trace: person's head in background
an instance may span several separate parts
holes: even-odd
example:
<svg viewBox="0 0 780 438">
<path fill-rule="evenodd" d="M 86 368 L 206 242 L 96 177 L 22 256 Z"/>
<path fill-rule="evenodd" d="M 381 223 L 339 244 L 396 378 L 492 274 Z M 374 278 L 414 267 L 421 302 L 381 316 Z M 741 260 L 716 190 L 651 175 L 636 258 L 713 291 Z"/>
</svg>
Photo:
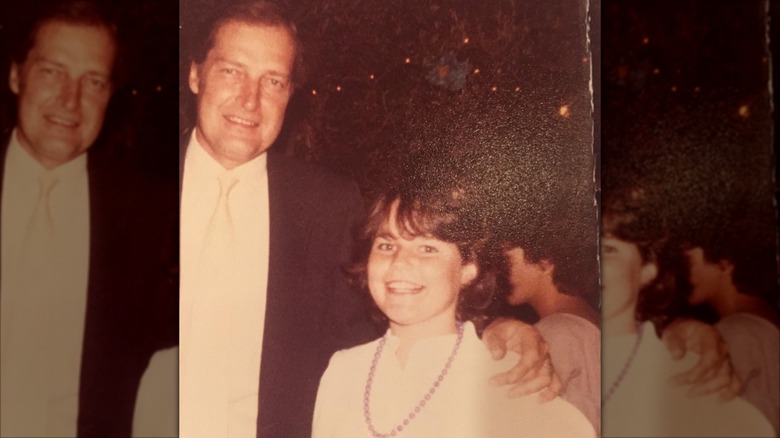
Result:
<svg viewBox="0 0 780 438">
<path fill-rule="evenodd" d="M 692 230 L 683 237 L 681 249 L 686 257 L 690 290 L 687 300 L 691 306 L 703 306 L 715 312 L 719 318 L 740 312 L 753 313 L 766 316 L 774 315 L 773 320 L 777 320 L 777 268 L 772 235 L 767 226 L 753 222 L 749 216 L 739 220 L 733 220 L 723 224 L 713 225 Z"/>
<path fill-rule="evenodd" d="M 215 15 L 206 26 L 203 39 L 195 45 L 191 58 L 188 81 L 191 92 L 196 95 L 197 111 L 195 130 L 197 140 L 210 155 L 225 168 L 232 169 L 261 155 L 273 145 L 281 131 L 287 106 L 295 87 L 300 84 L 302 72 L 301 49 L 296 27 L 286 9 L 278 4 L 266 1 L 237 2 L 224 8 Z"/>
<path fill-rule="evenodd" d="M 597 325 L 600 319 L 596 309 L 598 304 L 598 267 L 597 236 L 595 230 L 587 230 L 588 224 L 571 220 L 563 213 L 561 217 L 552 218 L 535 232 L 528 232 L 519 224 L 509 232 L 505 232 L 499 237 L 507 259 L 506 278 L 511 290 L 507 300 L 511 305 L 530 304 L 541 318 L 560 312 L 570 313 L 588 320 Z"/>
<path fill-rule="evenodd" d="M 87 151 L 95 142 L 103 125 L 106 109 L 116 81 L 115 61 L 118 49 L 117 30 L 101 3 L 87 1 L 47 2 L 29 27 L 27 35 L 21 38 L 13 51 L 9 75 L 9 87 L 17 97 L 16 138 L 24 149 L 45 168 L 53 169 L 72 160 Z"/>
</svg>

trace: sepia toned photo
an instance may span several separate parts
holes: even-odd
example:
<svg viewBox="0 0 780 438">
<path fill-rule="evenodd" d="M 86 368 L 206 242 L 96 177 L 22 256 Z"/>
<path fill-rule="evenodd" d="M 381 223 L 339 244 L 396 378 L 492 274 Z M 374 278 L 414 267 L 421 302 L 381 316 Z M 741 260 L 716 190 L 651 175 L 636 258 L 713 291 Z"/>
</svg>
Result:
<svg viewBox="0 0 780 438">
<path fill-rule="evenodd" d="M 597 210 L 595 193 L 594 116 L 591 4 L 586 1 L 529 2 L 510 0 L 484 3 L 347 1 L 243 2 L 188 0 L 180 3 L 181 202 L 180 434 L 187 437 L 490 436 L 598 436 L 600 413 Z"/>
</svg>

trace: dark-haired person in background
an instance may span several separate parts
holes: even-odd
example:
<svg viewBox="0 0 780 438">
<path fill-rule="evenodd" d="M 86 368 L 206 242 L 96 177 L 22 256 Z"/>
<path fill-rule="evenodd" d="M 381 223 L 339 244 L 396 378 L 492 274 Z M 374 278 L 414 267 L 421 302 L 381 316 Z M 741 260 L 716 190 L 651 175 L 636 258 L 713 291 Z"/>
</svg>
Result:
<svg viewBox="0 0 780 438">
<path fill-rule="evenodd" d="M 734 220 L 724 227 L 728 232 L 701 233 L 684 244 L 690 286 L 691 290 L 687 300 L 690 305 L 706 307 L 717 315 L 714 325 L 726 343 L 734 367 L 743 385 L 743 397 L 762 411 L 772 424 L 776 433 L 780 433 L 780 369 L 777 363 L 780 352 L 780 317 L 777 310 L 776 268 L 771 241 L 772 235 L 766 236 L 768 229 L 745 221 Z"/>
<path fill-rule="evenodd" d="M 133 170 L 113 159 L 99 139 L 109 101 L 116 86 L 118 43 L 117 28 L 101 6 L 95 2 L 77 1 L 25 5 L 39 8 L 14 52 L 9 73 L 9 86 L 16 98 L 16 123 L 0 141 L 0 177 L 2 181 L 2 263 L 0 297 L 0 435 L 47 437 L 127 437 L 132 435 L 133 412 L 140 381 L 153 353 L 177 343 L 175 270 L 176 190 Z"/>
<path fill-rule="evenodd" d="M 564 388 L 563 397 L 584 413 L 598 433 L 600 426 L 601 379 L 600 354 L 601 335 L 600 328 L 600 316 L 593 303 L 598 295 L 598 266 L 594 257 L 597 242 L 592 238 L 589 246 L 587 232 L 576 237 L 567 235 L 567 231 L 579 228 L 576 224 L 567 224 L 563 221 L 547 225 L 547 232 L 533 233 L 523 233 L 521 229 L 515 229 L 511 236 L 502 236 L 508 265 L 507 278 L 510 288 L 507 300 L 511 305 L 530 304 L 538 315 L 539 320 L 535 325 L 548 344 L 553 364 L 562 381 Z"/>
</svg>

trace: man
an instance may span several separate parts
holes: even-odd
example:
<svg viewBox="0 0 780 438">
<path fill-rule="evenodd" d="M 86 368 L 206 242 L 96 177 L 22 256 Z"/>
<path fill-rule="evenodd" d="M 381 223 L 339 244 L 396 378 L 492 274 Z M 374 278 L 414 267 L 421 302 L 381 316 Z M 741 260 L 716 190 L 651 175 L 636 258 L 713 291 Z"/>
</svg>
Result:
<svg viewBox="0 0 780 438">
<path fill-rule="evenodd" d="M 47 4 L 28 29 L 26 38 L 20 38 L 10 66 L 9 85 L 17 100 L 15 129 L 3 135 L 0 151 L 2 191 L 2 241 L 0 359 L 0 436 L 130 437 L 136 395 L 142 375 L 154 351 L 176 344 L 175 254 L 176 188 L 168 188 L 135 174 L 109 156 L 99 137 L 116 78 L 117 31 L 97 4 L 79 1 Z"/>
<path fill-rule="evenodd" d="M 746 225 L 737 221 L 731 221 L 728 226 L 729 233 L 721 232 L 728 227 L 722 223 L 716 236 L 694 238 L 688 244 L 685 253 L 691 290 L 687 301 L 694 306 L 705 306 L 714 311 L 719 319 L 714 325 L 729 353 L 737 374 L 743 383 L 742 397 L 755 406 L 769 419 L 776 433 L 780 433 L 780 369 L 777 364 L 780 353 L 780 315 L 777 311 L 776 270 L 773 244 L 768 230 L 754 224 Z M 694 321 L 684 320 L 680 320 L 691 325 Z"/>
<path fill-rule="evenodd" d="M 369 323 L 366 303 L 346 286 L 340 269 L 350 256 L 351 230 L 362 214 L 361 198 L 354 184 L 332 174 L 269 151 L 280 132 L 288 102 L 300 77 L 300 50 L 295 27 L 280 7 L 267 1 L 232 5 L 212 18 L 207 35 L 192 57 L 187 85 L 197 97 L 197 120 L 193 131 L 184 139 L 181 214 L 181 251 L 182 257 L 180 398 L 181 402 L 181 437 L 308 437 L 311 433 L 311 419 L 319 379 L 334 351 L 365 342 L 378 335 Z M 502 379 L 526 382 L 518 392 L 539 390 L 554 382 L 547 397 L 558 392 L 542 341 L 527 327 L 504 321 L 493 333 L 512 332 L 516 343 L 524 348 L 524 363 Z"/>
</svg>

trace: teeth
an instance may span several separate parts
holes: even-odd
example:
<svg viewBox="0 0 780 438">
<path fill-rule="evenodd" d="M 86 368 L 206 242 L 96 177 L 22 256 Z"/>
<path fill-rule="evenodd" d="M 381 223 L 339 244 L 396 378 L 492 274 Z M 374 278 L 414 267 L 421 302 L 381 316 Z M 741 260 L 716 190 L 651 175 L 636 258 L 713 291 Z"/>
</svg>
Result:
<svg viewBox="0 0 780 438">
<path fill-rule="evenodd" d="M 387 283 L 387 287 L 392 293 L 407 294 L 416 293 L 423 288 L 418 284 L 405 281 L 392 281 Z"/>
<path fill-rule="evenodd" d="M 67 127 L 75 127 L 77 126 L 77 122 L 72 121 L 54 116 L 47 116 L 47 120 L 51 122 L 52 123 Z"/>
<path fill-rule="evenodd" d="M 250 120 L 245 119 L 233 116 L 226 116 L 226 119 L 231 122 L 234 123 L 249 127 L 254 127 L 258 125 L 258 124 Z"/>
</svg>

